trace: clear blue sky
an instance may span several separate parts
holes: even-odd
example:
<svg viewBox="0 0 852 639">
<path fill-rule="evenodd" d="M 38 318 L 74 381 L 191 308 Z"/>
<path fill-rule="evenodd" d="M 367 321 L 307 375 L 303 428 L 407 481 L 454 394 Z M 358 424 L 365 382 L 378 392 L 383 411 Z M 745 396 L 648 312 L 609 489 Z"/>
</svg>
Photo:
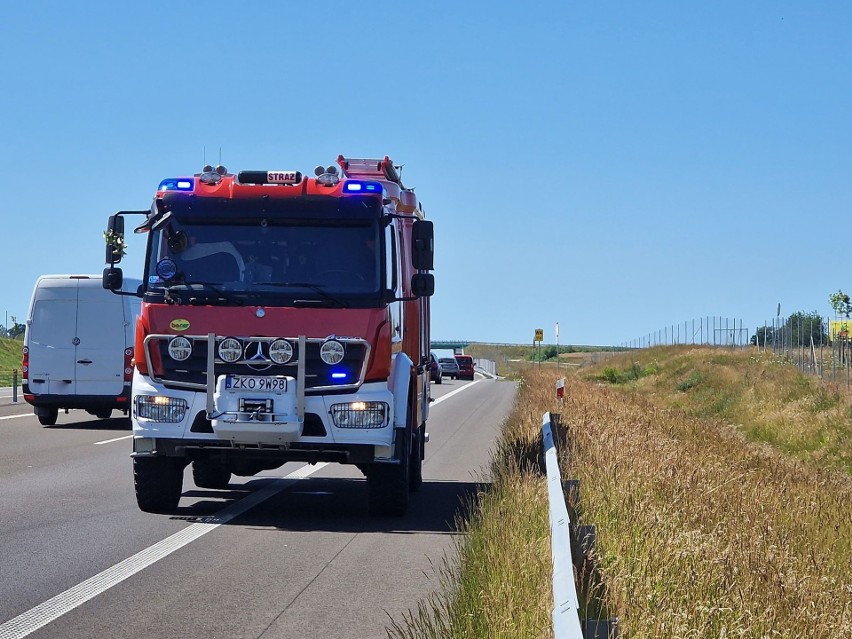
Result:
<svg viewBox="0 0 852 639">
<path fill-rule="evenodd" d="M 197 172 L 203 160 L 222 161 L 230 170 L 283 168 L 307 171 L 342 154 L 359 157 L 390 155 L 417 191 L 436 227 L 436 293 L 433 304 L 433 338 L 529 343 L 539 326 L 550 343 L 558 320 L 561 344 L 617 344 L 675 323 L 710 315 L 742 318 L 752 330 L 777 310 L 831 312 L 827 296 L 841 287 L 849 293 L 852 197 L 852 2 L 843 1 L 583 2 L 439 2 L 275 3 L 11 3 L 4 7 L 0 36 L 4 86 L 0 106 L 0 173 L 3 177 L 0 311 L 24 319 L 34 280 L 43 273 L 101 272 L 105 219 L 116 210 L 147 208 L 160 178 Z M 142 246 L 132 243 L 125 268 L 142 267 Z"/>
</svg>

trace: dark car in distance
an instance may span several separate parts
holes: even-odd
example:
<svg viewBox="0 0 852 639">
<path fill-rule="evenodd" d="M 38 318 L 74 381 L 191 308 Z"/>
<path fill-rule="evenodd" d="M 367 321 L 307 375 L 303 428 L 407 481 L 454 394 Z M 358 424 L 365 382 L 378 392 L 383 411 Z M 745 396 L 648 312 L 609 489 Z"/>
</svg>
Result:
<svg viewBox="0 0 852 639">
<path fill-rule="evenodd" d="M 463 379 L 474 380 L 474 362 L 472 357 L 468 355 L 456 355 L 455 359 L 458 365 L 459 371 L 459 378 Z"/>
<path fill-rule="evenodd" d="M 429 368 L 430 372 L 430 381 L 431 381 L 437 384 L 442 384 L 442 369 L 435 354 L 431 352 L 430 357 L 430 364 Z"/>
<path fill-rule="evenodd" d="M 442 375 L 447 376 L 453 379 L 458 379 L 459 375 L 459 368 L 455 358 L 451 357 L 439 358 L 439 364 L 442 370 Z"/>
</svg>

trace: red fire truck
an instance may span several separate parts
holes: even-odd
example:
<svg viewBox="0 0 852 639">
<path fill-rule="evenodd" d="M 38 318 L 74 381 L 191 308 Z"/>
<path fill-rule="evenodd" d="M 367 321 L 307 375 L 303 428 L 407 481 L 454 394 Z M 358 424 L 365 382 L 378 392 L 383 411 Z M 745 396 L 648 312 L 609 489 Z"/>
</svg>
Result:
<svg viewBox="0 0 852 639">
<path fill-rule="evenodd" d="M 205 166 L 200 174 L 161 181 L 150 210 L 118 212 L 108 220 L 104 287 L 121 295 L 122 271 L 117 265 L 124 253 L 124 218 L 135 213 L 146 217 L 134 232 L 148 234 L 141 312 L 136 325 L 132 390 L 133 464 L 137 503 L 144 512 L 170 512 L 179 505 L 185 467 L 191 463 L 194 483 L 201 488 L 227 488 L 232 475 L 250 476 L 292 461 L 355 464 L 366 476 L 368 510 L 375 515 L 404 515 L 410 495 L 421 484 L 429 400 L 430 296 L 434 293 L 433 230 L 412 190 L 404 186 L 391 159 L 355 159 L 339 156 L 337 166 L 317 167 L 314 178 L 295 170 L 242 171 L 233 175 L 223 167 Z"/>
</svg>

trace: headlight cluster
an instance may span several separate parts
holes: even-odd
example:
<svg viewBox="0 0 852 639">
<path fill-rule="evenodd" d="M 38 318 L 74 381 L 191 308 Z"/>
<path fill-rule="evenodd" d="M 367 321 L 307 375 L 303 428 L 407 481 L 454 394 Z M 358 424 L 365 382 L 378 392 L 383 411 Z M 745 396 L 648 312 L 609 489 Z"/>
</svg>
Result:
<svg viewBox="0 0 852 639">
<path fill-rule="evenodd" d="M 187 402 L 183 399 L 164 396 L 138 395 L 135 399 L 136 418 L 158 422 L 175 423 L 183 421 L 187 410 Z"/>
<path fill-rule="evenodd" d="M 379 428 L 386 426 L 389 406 L 384 402 L 352 402 L 332 405 L 330 410 L 333 421 L 338 428 L 356 428 L 360 429 Z"/>
<path fill-rule="evenodd" d="M 218 342 L 217 351 L 219 358 L 225 363 L 235 363 L 241 361 L 245 355 L 243 342 L 239 339 L 232 337 L 225 337 Z M 294 353 L 293 345 L 287 339 L 277 338 L 268 345 L 268 358 L 275 364 L 281 365 L 286 364 L 292 360 Z M 345 355 L 345 347 L 343 343 L 334 339 L 327 339 L 320 347 L 320 357 L 327 365 L 335 365 L 341 362 Z M 193 343 L 185 336 L 174 336 L 168 343 L 168 352 L 172 359 L 179 361 L 185 361 L 191 357 L 193 350 Z"/>
</svg>

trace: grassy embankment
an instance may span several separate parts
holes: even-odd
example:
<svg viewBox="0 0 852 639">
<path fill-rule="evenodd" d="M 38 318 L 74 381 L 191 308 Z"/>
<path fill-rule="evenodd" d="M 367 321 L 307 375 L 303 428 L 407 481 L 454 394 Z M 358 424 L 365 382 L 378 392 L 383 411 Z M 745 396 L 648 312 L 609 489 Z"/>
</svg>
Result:
<svg viewBox="0 0 852 639">
<path fill-rule="evenodd" d="M 18 379 L 20 380 L 21 359 L 22 355 L 21 351 L 23 344 L 23 340 L 17 340 L 4 338 L 0 338 L 0 386 L 10 386 L 12 382 L 13 370 L 18 370 Z"/>
<path fill-rule="evenodd" d="M 459 559 L 442 569 L 446 590 L 423 604 L 413 616 L 394 626 L 391 637 L 549 637 L 550 566 L 544 482 L 530 466 L 519 464 L 537 444 L 542 412 L 560 412 L 569 430 L 569 447 L 561 452 L 563 476 L 581 479 L 580 523 L 597 524 L 597 559 L 606 606 L 620 619 L 621 637 L 852 637 L 852 484 L 848 466 L 852 420 L 849 397 L 820 386 L 788 365 L 753 353 L 677 346 L 623 354 L 570 378 L 566 403 L 557 405 L 553 396 L 554 371 L 529 367 L 495 460 L 493 488 L 482 495 L 458 540 Z"/>
</svg>

